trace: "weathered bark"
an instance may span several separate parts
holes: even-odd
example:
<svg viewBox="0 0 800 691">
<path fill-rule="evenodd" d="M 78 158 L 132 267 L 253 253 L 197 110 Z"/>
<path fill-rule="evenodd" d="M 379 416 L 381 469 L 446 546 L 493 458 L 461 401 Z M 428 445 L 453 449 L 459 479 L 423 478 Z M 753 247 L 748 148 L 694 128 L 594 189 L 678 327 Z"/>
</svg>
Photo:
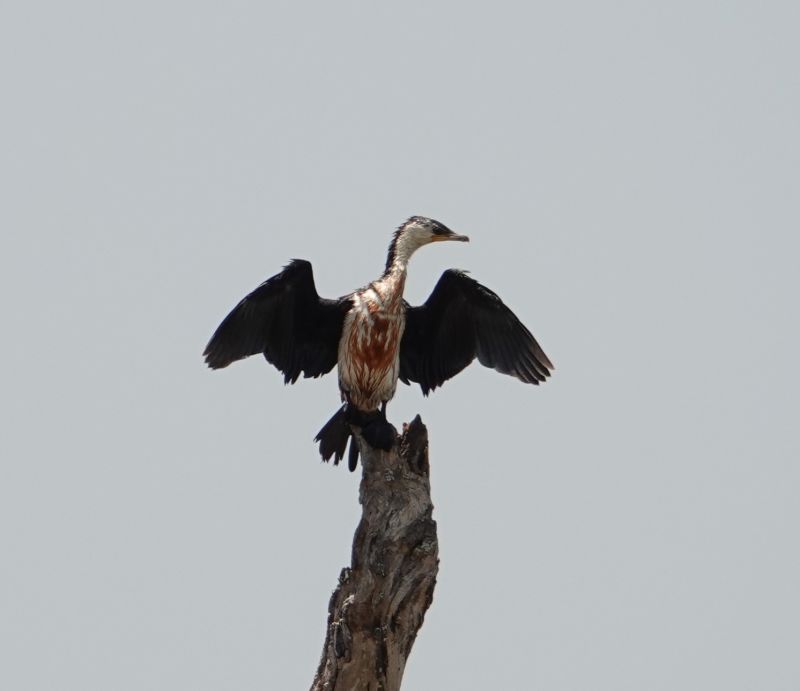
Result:
<svg viewBox="0 0 800 691">
<path fill-rule="evenodd" d="M 354 537 L 351 567 L 342 569 L 337 587 L 330 600 L 327 630 L 321 660 L 310 691 L 397 691 L 400 687 L 406 662 L 432 599 L 438 568 L 438 542 L 430 495 L 427 430 L 418 415 L 405 429 L 399 441 L 389 453 L 373 449 L 359 439 L 363 470 L 360 491 L 362 517 Z"/>
</svg>

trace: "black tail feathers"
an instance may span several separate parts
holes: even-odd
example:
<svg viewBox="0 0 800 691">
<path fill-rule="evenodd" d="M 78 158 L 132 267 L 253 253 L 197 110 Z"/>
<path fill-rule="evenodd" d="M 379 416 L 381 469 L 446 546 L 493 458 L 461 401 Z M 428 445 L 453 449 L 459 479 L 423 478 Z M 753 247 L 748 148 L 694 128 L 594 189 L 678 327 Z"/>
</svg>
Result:
<svg viewBox="0 0 800 691">
<path fill-rule="evenodd" d="M 352 432 L 347 419 L 346 403 L 335 413 L 317 434 L 314 441 L 319 443 L 319 450 L 323 460 L 327 462 L 333 457 L 336 466 L 344 456 L 348 439 L 352 437 Z M 353 455 L 351 444 L 351 456 Z"/>
<path fill-rule="evenodd" d="M 352 432 L 350 425 L 355 425 L 361 428 L 361 433 L 364 439 L 371 447 L 387 451 L 391 449 L 395 442 L 397 435 L 397 431 L 386 419 L 382 413 L 364 413 L 344 403 L 317 434 L 314 441 L 319 442 L 319 449 L 323 460 L 327 462 L 333 457 L 335 466 L 343 459 L 348 440 L 350 438 L 350 448 L 348 456 L 348 466 L 350 471 L 354 471 L 357 466 L 359 455 L 358 443 Z"/>
<path fill-rule="evenodd" d="M 350 472 L 354 472 L 357 468 L 359 456 L 359 449 L 357 440 L 355 436 L 351 436 L 350 445 L 348 459 L 348 467 Z"/>
</svg>

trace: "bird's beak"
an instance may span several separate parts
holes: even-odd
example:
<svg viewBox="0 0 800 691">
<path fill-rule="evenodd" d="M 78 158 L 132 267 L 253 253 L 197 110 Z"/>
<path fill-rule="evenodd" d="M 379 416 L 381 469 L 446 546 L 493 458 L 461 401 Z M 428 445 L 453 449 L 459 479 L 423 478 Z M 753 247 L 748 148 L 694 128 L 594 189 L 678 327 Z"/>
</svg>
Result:
<svg viewBox="0 0 800 691">
<path fill-rule="evenodd" d="M 461 235 L 453 233 L 448 234 L 433 236 L 433 241 L 452 241 L 469 242 L 469 237 L 465 235 Z"/>
</svg>

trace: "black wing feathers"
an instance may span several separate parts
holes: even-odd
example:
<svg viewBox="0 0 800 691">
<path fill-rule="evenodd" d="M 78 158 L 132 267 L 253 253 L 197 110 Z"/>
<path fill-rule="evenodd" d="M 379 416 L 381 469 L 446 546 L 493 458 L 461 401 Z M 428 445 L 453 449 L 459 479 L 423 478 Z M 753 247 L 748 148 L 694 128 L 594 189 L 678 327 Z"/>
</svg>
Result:
<svg viewBox="0 0 800 691">
<path fill-rule="evenodd" d="M 545 381 L 554 367 L 532 335 L 496 294 L 462 272 L 450 269 L 445 271 L 424 305 L 407 308 L 407 321 L 400 352 L 400 379 L 406 383 L 411 381 L 419 383 L 425 395 L 457 374 L 477 357 L 481 364 L 517 378 L 524 382 L 536 384 Z"/>
<path fill-rule="evenodd" d="M 286 383 L 294 383 L 302 373 L 306 377 L 317 377 L 328 372 L 335 366 L 344 317 L 350 306 L 348 299 L 330 300 L 320 298 L 316 291 L 311 264 L 307 260 L 291 260 L 282 272 L 264 282 L 241 301 L 220 324 L 206 347 L 204 354 L 206 363 L 213 369 L 222 368 L 237 360 L 259 353 L 282 372 Z"/>
</svg>

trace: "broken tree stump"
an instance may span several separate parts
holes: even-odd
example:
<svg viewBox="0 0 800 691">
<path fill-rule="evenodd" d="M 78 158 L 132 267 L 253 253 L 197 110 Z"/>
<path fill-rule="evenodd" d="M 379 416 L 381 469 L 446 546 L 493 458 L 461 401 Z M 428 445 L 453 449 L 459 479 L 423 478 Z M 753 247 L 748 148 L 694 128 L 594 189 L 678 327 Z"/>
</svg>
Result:
<svg viewBox="0 0 800 691">
<path fill-rule="evenodd" d="M 342 569 L 337 586 L 330 600 L 327 628 L 322 656 L 310 691 L 399 691 L 407 660 L 432 598 L 438 570 L 438 548 L 436 524 L 432 517 L 429 475 L 427 430 L 418 415 L 407 425 L 394 447 L 389 452 L 373 449 L 358 437 L 362 463 L 362 475 L 359 500 L 362 506 L 362 516 L 355 533 L 350 567 Z"/>
</svg>

